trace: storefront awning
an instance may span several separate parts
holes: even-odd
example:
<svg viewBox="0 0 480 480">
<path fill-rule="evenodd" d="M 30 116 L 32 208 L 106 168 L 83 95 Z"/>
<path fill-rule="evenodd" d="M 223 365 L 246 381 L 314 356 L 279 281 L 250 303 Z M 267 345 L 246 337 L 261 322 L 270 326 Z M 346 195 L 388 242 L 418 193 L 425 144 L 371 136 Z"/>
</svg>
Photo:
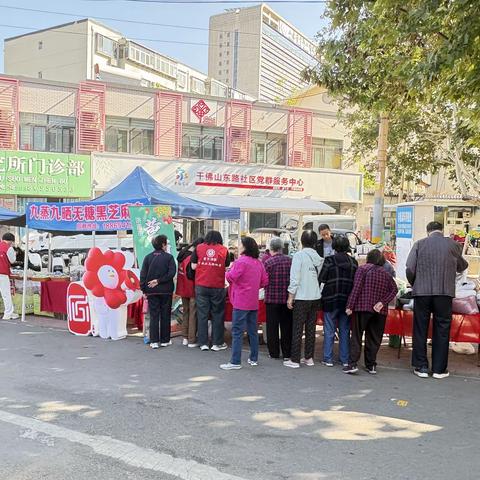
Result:
<svg viewBox="0 0 480 480">
<path fill-rule="evenodd" d="M 212 195 L 184 194 L 195 200 L 220 205 L 227 207 L 236 207 L 245 212 L 262 212 L 300 214 L 314 214 L 325 213 L 334 214 L 336 210 L 323 202 L 308 198 L 287 198 L 283 197 L 279 198 L 271 197 L 231 195 Z"/>
</svg>

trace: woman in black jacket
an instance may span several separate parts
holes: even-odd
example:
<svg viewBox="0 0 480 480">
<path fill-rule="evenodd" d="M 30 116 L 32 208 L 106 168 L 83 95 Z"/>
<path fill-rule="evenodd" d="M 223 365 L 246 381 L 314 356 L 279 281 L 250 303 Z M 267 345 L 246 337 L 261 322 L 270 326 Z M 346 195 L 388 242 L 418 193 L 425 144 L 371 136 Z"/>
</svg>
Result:
<svg viewBox="0 0 480 480">
<path fill-rule="evenodd" d="M 159 235 L 152 240 L 152 244 L 155 250 L 146 256 L 143 262 L 140 278 L 141 289 L 148 298 L 148 304 L 150 316 L 150 344 L 151 348 L 155 349 L 159 347 L 159 341 L 162 348 L 171 345 L 171 316 L 172 298 L 174 290 L 174 279 L 176 272 L 176 265 L 173 256 L 167 252 L 168 238 L 164 235 Z"/>
</svg>

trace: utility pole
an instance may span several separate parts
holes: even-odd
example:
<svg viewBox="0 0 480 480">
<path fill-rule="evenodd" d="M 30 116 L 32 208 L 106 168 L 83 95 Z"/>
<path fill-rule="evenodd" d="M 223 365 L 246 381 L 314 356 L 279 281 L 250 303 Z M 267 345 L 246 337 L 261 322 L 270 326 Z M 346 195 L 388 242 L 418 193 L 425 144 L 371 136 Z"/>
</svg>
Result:
<svg viewBox="0 0 480 480">
<path fill-rule="evenodd" d="M 374 200 L 373 220 L 372 231 L 372 243 L 378 243 L 382 240 L 384 224 L 383 218 L 386 174 L 387 152 L 388 141 L 389 119 L 387 114 L 382 112 L 380 115 L 380 120 L 378 137 L 377 168 L 378 168 L 376 182 Z"/>
</svg>

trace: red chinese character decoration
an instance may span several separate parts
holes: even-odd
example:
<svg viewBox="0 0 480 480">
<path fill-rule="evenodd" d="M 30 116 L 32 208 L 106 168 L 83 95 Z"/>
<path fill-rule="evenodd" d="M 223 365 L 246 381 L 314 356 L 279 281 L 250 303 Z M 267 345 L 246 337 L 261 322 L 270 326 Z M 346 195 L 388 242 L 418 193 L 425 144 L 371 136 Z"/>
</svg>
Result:
<svg viewBox="0 0 480 480">
<path fill-rule="evenodd" d="M 91 334 L 92 326 L 91 315 L 87 291 L 81 283 L 74 282 L 69 285 L 67 292 L 67 306 L 68 328 L 70 332 L 76 335 L 80 335 L 85 336 Z"/>
<path fill-rule="evenodd" d="M 210 108 L 209 107 L 205 102 L 204 100 L 200 100 L 192 106 L 191 111 L 194 113 L 201 123 L 204 116 L 205 116 L 210 112 Z"/>
</svg>

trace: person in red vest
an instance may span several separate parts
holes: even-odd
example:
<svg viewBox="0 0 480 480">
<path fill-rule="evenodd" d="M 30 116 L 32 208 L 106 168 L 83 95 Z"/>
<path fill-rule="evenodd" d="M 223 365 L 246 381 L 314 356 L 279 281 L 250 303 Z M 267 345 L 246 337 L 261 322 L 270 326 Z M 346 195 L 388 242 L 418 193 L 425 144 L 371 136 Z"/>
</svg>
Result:
<svg viewBox="0 0 480 480">
<path fill-rule="evenodd" d="M 179 253 L 177 257 L 178 266 L 176 294 L 182 298 L 183 314 L 182 327 L 183 345 L 192 348 L 199 347 L 196 342 L 197 326 L 197 321 L 195 297 L 195 285 L 194 278 L 192 278 L 190 266 L 191 258 L 192 253 L 198 245 L 204 242 L 204 238 L 199 238 L 190 245 L 183 248 Z"/>
<path fill-rule="evenodd" d="M 18 314 L 14 313 L 14 309 L 11 292 L 10 276 L 11 274 L 11 265 L 16 261 L 16 254 L 13 245 L 15 242 L 15 237 L 12 233 L 8 232 L 4 234 L 0 243 L 0 291 L 4 305 L 4 314 L 3 319 L 8 320 L 20 318 Z"/>
<path fill-rule="evenodd" d="M 198 329 L 198 342 L 202 351 L 209 351 L 208 328 L 208 321 L 211 314 L 212 326 L 212 351 L 218 351 L 227 349 L 224 339 L 225 286 L 225 273 L 230 261 L 227 248 L 223 244 L 221 233 L 213 230 L 207 233 L 204 243 L 197 246 L 191 257 L 191 266 L 195 273 L 195 287 Z"/>
</svg>

